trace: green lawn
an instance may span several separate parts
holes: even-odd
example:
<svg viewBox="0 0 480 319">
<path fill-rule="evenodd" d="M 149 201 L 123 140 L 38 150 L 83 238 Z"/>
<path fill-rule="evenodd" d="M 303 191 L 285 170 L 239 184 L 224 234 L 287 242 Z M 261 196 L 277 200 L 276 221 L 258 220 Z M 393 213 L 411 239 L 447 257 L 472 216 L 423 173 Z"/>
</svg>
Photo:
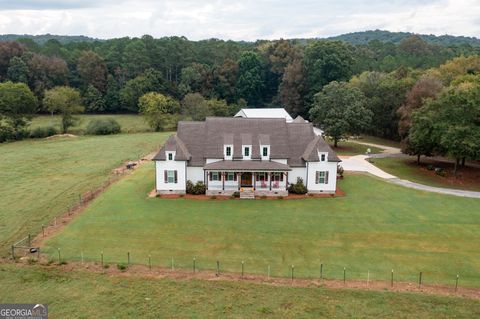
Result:
<svg viewBox="0 0 480 319">
<path fill-rule="evenodd" d="M 122 114 L 120 115 L 114 114 L 116 115 L 78 115 L 80 121 L 73 127 L 69 129 L 69 132 L 73 134 L 84 134 L 86 128 L 89 122 L 94 119 L 112 118 L 116 120 L 121 126 L 122 132 L 127 133 L 147 132 L 151 131 L 151 129 L 144 120 L 144 118 L 138 115 L 130 114 L 132 115 L 126 115 Z M 53 126 L 60 130 L 61 117 L 56 115 L 52 117 L 48 115 L 41 115 L 33 118 L 30 128 L 42 127 L 49 126 Z"/>
<path fill-rule="evenodd" d="M 324 263 L 324 275 L 328 278 L 343 278 L 343 267 L 347 267 L 347 278 L 366 278 L 368 270 L 373 278 L 388 280 L 392 268 L 398 280 L 416 281 L 420 270 L 424 275 L 424 282 L 453 284 L 455 275 L 460 273 L 462 285 L 480 286 L 480 237 L 479 200 L 446 196 L 418 191 L 387 183 L 369 176 L 349 174 L 340 184 L 347 197 L 295 200 L 259 200 L 251 201 L 229 200 L 196 200 L 147 198 L 147 194 L 154 186 L 154 165 L 148 165 L 116 184 L 100 197 L 81 215 L 55 237 L 48 241 L 46 249 L 55 259 L 57 248 L 61 248 L 62 254 L 67 260 L 79 260 L 81 251 L 88 260 L 99 260 L 100 252 L 104 251 L 106 261 L 113 263 L 125 262 L 129 251 L 134 263 L 146 263 L 147 255 L 152 254 L 152 263 L 169 267 L 173 256 L 176 267 L 191 267 L 192 257 L 197 257 L 197 267 L 213 269 L 218 259 L 223 269 L 238 272 L 243 259 L 246 272 L 264 274 L 269 264 L 275 276 L 289 276 L 290 265 L 295 265 L 295 275 L 302 277 L 318 277 L 320 263 Z"/>
<path fill-rule="evenodd" d="M 432 171 L 428 171 L 426 167 L 428 163 L 432 163 L 431 159 L 426 159 L 422 158 L 421 162 L 421 166 L 416 165 L 416 159 L 408 158 L 377 158 L 373 160 L 373 164 L 385 171 L 402 179 L 405 179 L 422 184 L 437 187 L 452 188 L 468 190 L 480 191 L 480 169 L 468 168 L 468 171 L 461 169 L 459 173 L 464 175 L 464 177 L 452 178 L 453 173 L 451 171 L 453 168 L 453 164 L 435 164 L 435 166 L 441 165 L 447 169 L 448 178 L 437 175 Z"/>
<path fill-rule="evenodd" d="M 99 186 L 108 179 L 112 169 L 129 159 L 135 159 L 160 147 L 168 133 L 145 133 L 143 134 L 123 134 L 111 136 L 97 136 L 53 139 L 49 140 L 28 140 L 0 145 L 0 255 L 4 255 L 12 243 L 30 233 L 35 234 L 39 232 L 42 224 L 49 222 L 56 216 L 66 211 L 68 207 L 78 199 L 79 194 L 89 191 Z"/>
<path fill-rule="evenodd" d="M 338 143 L 337 147 L 333 147 L 333 143 L 329 143 L 332 149 L 333 150 L 340 156 L 345 156 L 362 155 L 366 154 L 367 149 L 371 148 L 370 149 L 372 154 L 382 153 L 382 149 L 380 148 L 369 146 L 364 145 L 356 143 L 349 141 L 342 141 Z"/>
<path fill-rule="evenodd" d="M 65 272 L 53 269 L 48 270 L 35 266 L 27 268 L 16 268 L 10 265 L 0 265 L 0 300 L 5 303 L 47 303 L 49 308 L 49 318 L 226 318 L 418 318 L 480 318 L 480 301 L 463 298 L 432 296 L 413 293 L 396 293 L 384 291 L 363 291 L 343 289 L 280 287 L 241 282 L 189 280 L 149 279 L 130 277 L 117 277 L 91 273 L 83 271 Z"/>
<path fill-rule="evenodd" d="M 366 135 L 362 134 L 358 139 L 353 139 L 350 141 L 356 141 L 375 144 L 388 146 L 393 147 L 400 148 L 400 142 L 383 138 L 374 136 Z"/>
</svg>

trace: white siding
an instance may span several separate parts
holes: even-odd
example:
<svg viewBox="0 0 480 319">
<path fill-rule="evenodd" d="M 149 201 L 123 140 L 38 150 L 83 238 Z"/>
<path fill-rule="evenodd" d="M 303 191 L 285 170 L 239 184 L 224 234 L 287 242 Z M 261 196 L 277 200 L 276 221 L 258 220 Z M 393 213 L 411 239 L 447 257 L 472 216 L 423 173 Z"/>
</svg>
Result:
<svg viewBox="0 0 480 319">
<path fill-rule="evenodd" d="M 186 161 L 155 161 L 156 169 L 156 187 L 157 191 L 185 191 L 186 187 L 185 173 Z M 164 170 L 177 170 L 177 183 L 165 183 L 164 176 Z"/>
<path fill-rule="evenodd" d="M 320 191 L 333 193 L 336 189 L 337 162 L 307 162 L 308 172 L 308 176 L 307 187 L 310 192 L 320 192 Z M 328 184 L 316 184 L 315 180 L 317 171 L 328 171 L 329 173 Z"/>
<path fill-rule="evenodd" d="M 283 164 L 284 164 L 286 165 L 288 161 L 286 160 L 288 159 L 271 159 L 271 161 L 276 162 Z"/>
<path fill-rule="evenodd" d="M 304 185 L 306 182 L 306 167 L 295 167 L 290 171 L 288 173 L 288 182 L 291 184 L 293 184 L 297 182 L 297 178 L 299 177 L 303 179 Z"/>
<path fill-rule="evenodd" d="M 225 160 L 223 158 L 221 159 L 215 159 L 207 158 L 206 160 L 206 164 L 212 163 L 215 162 L 221 161 Z"/>
<path fill-rule="evenodd" d="M 187 180 L 189 180 L 193 182 L 194 184 L 200 181 L 204 182 L 204 172 L 203 167 L 187 167 Z"/>
</svg>

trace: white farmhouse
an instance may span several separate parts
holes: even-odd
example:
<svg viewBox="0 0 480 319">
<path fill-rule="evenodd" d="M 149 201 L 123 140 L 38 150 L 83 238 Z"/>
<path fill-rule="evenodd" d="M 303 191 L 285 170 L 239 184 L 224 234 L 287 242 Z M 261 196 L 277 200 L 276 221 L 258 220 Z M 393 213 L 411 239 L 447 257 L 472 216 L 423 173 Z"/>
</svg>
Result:
<svg viewBox="0 0 480 319">
<path fill-rule="evenodd" d="M 254 195 L 283 196 L 288 195 L 288 185 L 297 182 L 297 178 L 302 178 L 310 193 L 334 193 L 336 189 L 337 163 L 341 161 L 321 136 L 315 134 L 311 123 L 298 121 L 287 122 L 281 118 L 225 118 L 209 117 L 204 122 L 186 121 L 179 121 L 177 133 L 171 136 L 153 159 L 156 166 L 156 190 L 158 194 L 184 194 L 186 190 L 186 183 L 189 179 L 194 183 L 201 181 L 205 183 L 208 195 L 230 195 L 238 191 Z"/>
</svg>

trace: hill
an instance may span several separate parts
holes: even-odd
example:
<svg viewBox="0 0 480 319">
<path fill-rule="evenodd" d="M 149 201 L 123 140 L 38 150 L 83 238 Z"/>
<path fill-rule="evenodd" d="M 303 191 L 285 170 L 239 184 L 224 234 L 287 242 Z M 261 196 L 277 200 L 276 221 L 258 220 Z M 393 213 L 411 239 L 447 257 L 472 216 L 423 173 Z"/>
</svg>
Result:
<svg viewBox="0 0 480 319">
<path fill-rule="evenodd" d="M 445 35 L 440 36 L 421 34 L 417 34 L 406 32 L 393 32 L 381 30 L 371 30 L 367 31 L 349 33 L 327 38 L 330 40 L 341 40 L 355 45 L 362 44 L 366 44 L 373 40 L 378 40 L 382 42 L 391 42 L 396 44 L 400 43 L 404 39 L 413 35 L 417 35 L 425 41 L 432 44 L 436 44 L 445 46 L 462 45 L 480 46 L 480 39 L 472 37 Z"/>
<path fill-rule="evenodd" d="M 58 41 L 63 44 L 66 44 L 74 42 L 91 42 L 98 41 L 98 39 L 93 38 L 81 35 L 77 36 L 63 35 L 53 35 L 49 34 L 41 35 L 30 35 L 26 34 L 22 35 L 16 34 L 5 34 L 0 36 L 0 41 L 14 41 L 21 38 L 26 38 L 31 39 L 38 44 L 43 45 L 49 40 L 53 39 Z"/>
</svg>

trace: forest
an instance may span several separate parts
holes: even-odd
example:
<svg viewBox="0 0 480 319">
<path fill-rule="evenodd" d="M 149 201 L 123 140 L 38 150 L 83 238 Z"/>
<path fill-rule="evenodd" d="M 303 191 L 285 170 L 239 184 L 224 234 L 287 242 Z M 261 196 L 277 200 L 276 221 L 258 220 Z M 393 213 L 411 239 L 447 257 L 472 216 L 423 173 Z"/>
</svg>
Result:
<svg viewBox="0 0 480 319">
<path fill-rule="evenodd" d="M 395 140 L 402 140 L 405 151 L 411 154 L 448 154 L 458 159 L 479 158 L 479 136 L 480 48 L 467 43 L 445 45 L 430 42 L 417 35 L 407 35 L 396 43 L 375 39 L 365 43 L 353 44 L 346 41 L 306 39 L 247 42 L 216 40 L 191 41 L 183 37 L 154 38 L 146 35 L 140 38 L 120 38 L 107 40 L 69 41 L 47 40 L 40 43 L 29 37 L 0 42 L 0 141 L 22 138 L 28 119 L 25 115 L 56 113 L 63 114 L 65 127 L 69 125 L 75 113 L 140 113 L 146 116 L 154 130 L 163 130 L 166 121 L 185 119 L 201 120 L 210 115 L 229 116 L 242 107 L 285 107 L 292 116 L 300 115 L 321 127 L 336 141 L 348 135 L 363 132 Z M 455 136 L 459 139 L 453 143 L 449 137 Z"/>
</svg>

